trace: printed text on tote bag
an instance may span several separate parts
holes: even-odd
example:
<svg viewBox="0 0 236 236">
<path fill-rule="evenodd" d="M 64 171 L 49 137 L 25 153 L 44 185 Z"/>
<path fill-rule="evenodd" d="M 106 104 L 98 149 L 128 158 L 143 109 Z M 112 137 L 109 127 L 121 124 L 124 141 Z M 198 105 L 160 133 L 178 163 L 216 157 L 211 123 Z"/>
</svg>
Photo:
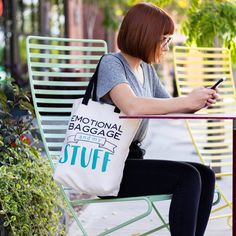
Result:
<svg viewBox="0 0 236 236">
<path fill-rule="evenodd" d="M 109 140 L 115 139 L 116 140 L 120 140 L 120 136 L 122 135 L 121 125 L 119 125 L 112 123 L 108 123 L 99 121 L 85 117 L 73 115 L 68 126 L 68 130 L 76 132 L 75 135 L 68 136 L 66 141 L 67 143 L 64 149 L 64 156 L 58 161 L 62 164 L 70 161 L 70 165 L 75 165 L 79 163 L 81 167 L 86 168 L 90 168 L 94 170 L 98 167 L 97 163 L 102 161 L 101 168 L 101 172 L 106 172 L 108 165 L 109 161 L 111 161 L 112 156 L 115 152 L 116 145 Z M 81 145 L 81 141 L 88 143 L 92 143 L 97 144 L 98 148 L 90 148 L 89 145 Z"/>
</svg>

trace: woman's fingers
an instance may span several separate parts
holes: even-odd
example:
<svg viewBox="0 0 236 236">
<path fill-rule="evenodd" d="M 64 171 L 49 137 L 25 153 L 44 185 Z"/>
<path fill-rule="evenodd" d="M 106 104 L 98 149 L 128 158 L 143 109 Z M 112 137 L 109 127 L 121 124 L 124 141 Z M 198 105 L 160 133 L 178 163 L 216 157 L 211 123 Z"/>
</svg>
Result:
<svg viewBox="0 0 236 236">
<path fill-rule="evenodd" d="M 191 99 L 191 103 L 196 109 L 194 110 L 198 110 L 204 107 L 208 107 L 213 105 L 219 97 L 217 91 L 209 88 L 200 87 L 195 89 L 189 94 L 189 98 Z"/>
<path fill-rule="evenodd" d="M 211 104 L 215 104 L 216 102 L 216 100 L 211 98 L 210 97 L 207 101 L 207 103 Z"/>
<path fill-rule="evenodd" d="M 208 90 L 208 94 L 210 98 L 211 99 L 216 101 L 219 97 L 219 95 L 216 90 L 210 89 Z"/>
</svg>

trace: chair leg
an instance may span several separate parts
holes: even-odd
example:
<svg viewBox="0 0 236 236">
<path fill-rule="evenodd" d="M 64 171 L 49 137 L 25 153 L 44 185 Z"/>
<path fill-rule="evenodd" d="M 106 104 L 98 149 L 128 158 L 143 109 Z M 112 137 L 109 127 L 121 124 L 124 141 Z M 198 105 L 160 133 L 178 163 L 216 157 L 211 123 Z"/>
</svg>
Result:
<svg viewBox="0 0 236 236">
<path fill-rule="evenodd" d="M 154 209 L 161 221 L 162 221 L 163 225 L 165 225 L 165 226 L 168 230 L 169 231 L 170 231 L 169 227 L 169 223 L 166 222 L 158 210 L 153 202 L 152 203 L 153 209 Z"/>
<path fill-rule="evenodd" d="M 146 211 L 143 213 L 137 216 L 132 218 L 133 219 L 127 220 L 127 221 L 116 226 L 109 229 L 102 233 L 96 236 L 104 236 L 109 234 L 119 229 L 124 227 L 137 221 L 144 218 L 150 214 L 152 210 L 152 205 L 149 199 L 145 197 L 142 197 L 138 200 L 142 200 L 146 201 L 148 206 Z"/>
<path fill-rule="evenodd" d="M 154 229 L 144 233 L 145 234 L 141 234 L 138 236 L 147 236 L 151 234 L 164 228 L 168 228 L 167 227 L 166 225 L 162 225 Z"/>
<path fill-rule="evenodd" d="M 152 203 L 152 207 L 160 219 L 163 224 L 160 226 L 142 234 L 139 236 L 146 236 L 151 234 L 164 228 L 166 228 L 170 233 L 169 225 L 170 224 L 166 222 L 156 207 L 153 201 Z"/>
<path fill-rule="evenodd" d="M 152 210 L 152 204 L 150 200 L 146 197 L 136 197 L 135 199 L 129 198 L 116 199 L 92 200 L 86 200 L 87 203 L 98 203 L 99 201 L 100 205 L 103 201 L 103 203 L 108 202 L 116 202 L 135 201 L 145 201 L 147 204 L 147 208 L 145 212 L 139 215 L 116 226 L 106 230 L 103 232 L 97 235 L 98 236 L 104 236 L 110 234 L 115 231 L 126 226 L 135 222 L 139 220 L 144 218 L 150 214 Z M 75 220 L 78 225 L 83 233 L 84 236 L 88 236 L 88 235 L 85 231 L 85 230 L 81 224 L 76 213 L 71 205 L 79 205 L 80 203 L 83 204 L 83 201 L 80 200 L 76 201 L 76 200 L 69 203 L 72 203 L 68 205 Z"/>
<path fill-rule="evenodd" d="M 63 194 L 65 200 L 69 211 L 73 217 L 73 218 L 76 222 L 80 229 L 83 234 L 83 236 L 88 236 L 88 235 L 85 230 L 80 221 L 76 212 L 73 207 L 72 207 L 69 199 L 62 186 L 59 186 L 62 194 Z"/>
<path fill-rule="evenodd" d="M 224 201 L 225 201 L 226 205 L 228 205 L 231 209 L 232 211 L 232 204 L 227 198 L 221 190 L 218 184 L 216 184 L 216 186 L 218 190 L 219 191 L 221 196 Z"/>
<path fill-rule="evenodd" d="M 230 209 L 231 213 L 228 214 L 218 215 L 210 217 L 211 220 L 215 219 L 226 218 L 227 218 L 227 224 L 231 227 L 232 227 L 232 223 L 231 225 L 230 221 L 232 217 L 232 202 L 230 202 L 221 190 L 218 184 L 216 184 L 216 187 L 220 195 L 220 197 L 225 203 L 225 204 L 215 208 L 215 209 L 212 210 L 212 213 L 215 213 L 223 209 L 228 208 Z"/>
<path fill-rule="evenodd" d="M 232 213 L 229 217 L 228 215 L 227 222 L 230 228 L 231 227 L 232 229 Z"/>
<path fill-rule="evenodd" d="M 79 205 L 81 205 L 93 203 L 100 203 L 98 204 L 109 202 L 117 202 L 138 201 L 144 201 L 147 203 L 147 207 L 146 211 L 133 218 L 111 228 L 106 230 L 103 232 L 97 235 L 98 236 L 104 236 L 110 234 L 115 231 L 126 226 L 146 217 L 147 216 L 151 214 L 152 208 L 153 208 L 161 220 L 163 224 L 159 227 L 149 231 L 142 235 L 148 235 L 163 228 L 167 228 L 169 231 L 169 225 L 165 221 L 161 215 L 152 201 L 147 197 L 136 197 L 134 198 L 127 198 L 107 199 L 98 199 L 82 200 L 78 200 L 70 201 L 68 205 L 69 208 L 76 222 L 80 228 L 83 233 L 84 236 L 88 236 L 78 218 L 77 214 L 74 210 L 72 206 Z M 159 200 L 169 200 L 171 196 L 164 195 L 160 196 Z"/>
</svg>

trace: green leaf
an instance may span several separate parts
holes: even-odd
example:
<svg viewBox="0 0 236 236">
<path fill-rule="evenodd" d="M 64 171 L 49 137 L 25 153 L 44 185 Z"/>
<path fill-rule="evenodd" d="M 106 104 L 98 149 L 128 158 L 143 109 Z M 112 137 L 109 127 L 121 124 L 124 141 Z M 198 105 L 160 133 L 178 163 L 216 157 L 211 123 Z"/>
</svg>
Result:
<svg viewBox="0 0 236 236">
<path fill-rule="evenodd" d="M 7 104 L 7 98 L 5 94 L 1 89 L 0 91 L 0 100 L 1 106 L 4 112 L 8 112 L 9 110 Z"/>
</svg>

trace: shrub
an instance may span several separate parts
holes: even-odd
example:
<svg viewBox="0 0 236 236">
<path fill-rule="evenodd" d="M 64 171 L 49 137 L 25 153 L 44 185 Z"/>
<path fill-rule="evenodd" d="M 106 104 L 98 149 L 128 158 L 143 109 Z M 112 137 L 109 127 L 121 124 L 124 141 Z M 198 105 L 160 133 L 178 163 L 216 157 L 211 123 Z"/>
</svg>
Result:
<svg viewBox="0 0 236 236">
<path fill-rule="evenodd" d="M 61 213 L 60 208 L 63 204 L 58 188 L 52 178 L 52 172 L 48 160 L 42 156 L 37 148 L 32 145 L 33 140 L 30 131 L 32 127 L 32 113 L 33 109 L 27 95 L 22 92 L 17 86 L 13 86 L 8 81 L 0 91 L 0 222 L 3 222 L 4 229 L 14 235 L 61 235 L 65 234 L 64 229 L 60 222 Z M 24 111 L 24 116 L 21 115 Z"/>
</svg>

